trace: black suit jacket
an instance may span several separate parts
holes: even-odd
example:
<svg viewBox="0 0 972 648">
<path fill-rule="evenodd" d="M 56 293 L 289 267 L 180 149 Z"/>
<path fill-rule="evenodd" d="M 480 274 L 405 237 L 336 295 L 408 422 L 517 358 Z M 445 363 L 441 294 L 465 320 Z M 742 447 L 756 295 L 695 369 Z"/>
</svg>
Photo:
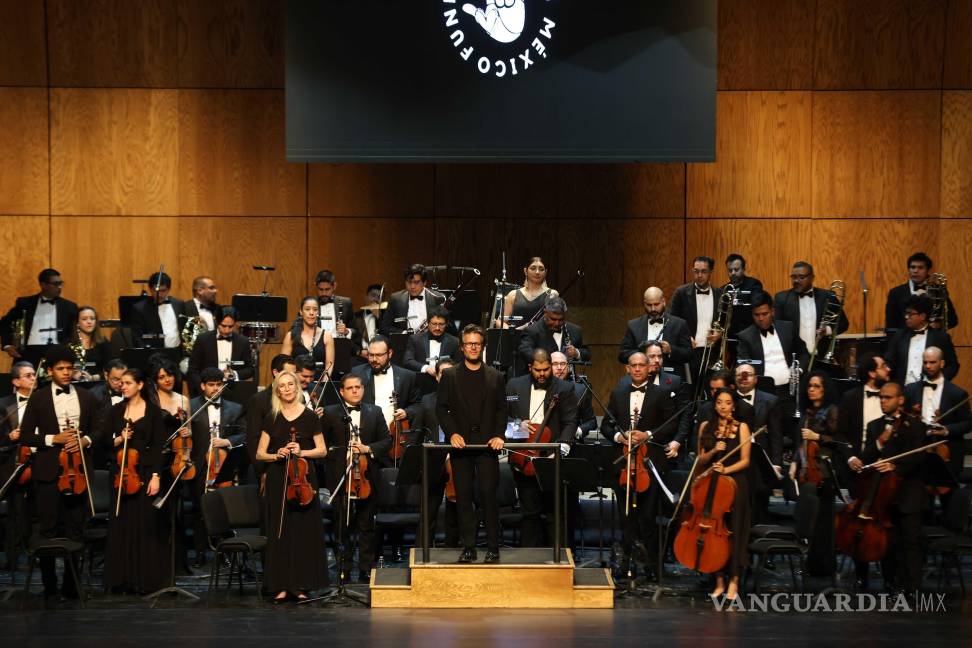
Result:
<svg viewBox="0 0 972 648">
<path fill-rule="evenodd" d="M 691 337 L 687 323 L 682 318 L 672 315 L 665 315 L 666 320 L 662 330 L 662 339 L 668 342 L 671 348 L 671 353 L 665 356 L 666 362 L 670 362 L 675 372 L 683 372 L 684 364 L 691 361 L 692 356 Z M 641 350 L 641 346 L 645 343 L 648 329 L 648 315 L 628 321 L 624 336 L 621 342 L 618 358 L 619 362 L 626 364 L 630 355 Z"/>
<path fill-rule="evenodd" d="M 577 409 L 573 383 L 569 383 L 552 376 L 544 398 L 544 407 L 538 416 L 543 416 L 555 394 L 559 397 L 559 401 L 552 411 L 547 423 L 552 433 L 551 442 L 569 443 L 573 441 L 577 425 Z M 525 421 L 531 420 L 530 403 L 530 396 L 532 385 L 532 376 L 528 374 L 511 379 L 506 386 L 507 401 L 509 410 L 508 417 Z"/>
<path fill-rule="evenodd" d="M 421 412 L 414 426 L 416 438 L 415 441 L 427 440 L 433 442 L 439 442 L 439 422 L 436 414 L 437 392 L 433 392 L 424 395 L 421 400 Z"/>
<path fill-rule="evenodd" d="M 697 326 L 698 318 L 696 302 L 696 288 L 693 282 L 680 286 L 673 292 L 669 308 L 671 315 L 681 318 L 685 321 L 690 338 L 694 337 Z M 722 290 L 711 285 L 710 291 L 713 302 L 713 308 L 712 317 L 715 318 L 718 312 Z"/>
<path fill-rule="evenodd" d="M 45 436 L 59 434 L 61 429 L 54 410 L 53 383 L 42 388 L 35 390 L 27 404 L 21 427 L 21 443 L 37 448 L 32 465 L 32 478 L 41 482 L 53 482 L 59 475 L 60 467 L 58 462 L 61 450 L 59 445 L 49 446 L 45 445 Z M 80 419 L 78 428 L 83 436 L 89 436 L 92 441 L 92 446 L 98 442 L 101 432 L 95 429 L 97 409 L 97 404 L 94 398 L 85 390 L 72 386 L 72 390 L 77 392 L 80 409 Z M 92 461 L 89 448 L 86 452 L 86 461 Z"/>
<path fill-rule="evenodd" d="M 520 360 L 525 368 L 532 362 L 533 353 L 536 348 L 542 348 L 551 353 L 561 351 L 547 325 L 545 319 L 541 320 L 532 324 L 523 331 L 518 350 Z M 569 337 L 572 344 L 578 351 L 580 355 L 579 360 L 588 362 L 591 358 L 591 352 L 583 340 L 581 327 L 570 322 L 564 322 L 565 335 Z"/>
<path fill-rule="evenodd" d="M 17 442 L 10 441 L 9 434 L 18 427 L 18 421 L 15 412 L 17 408 L 17 402 L 14 394 L 0 398 L 0 446 L 0 483 L 5 483 L 14 467 L 17 447 L 21 444 Z"/>
<path fill-rule="evenodd" d="M 677 426 L 677 431 L 673 440 L 677 441 L 682 448 L 686 448 L 692 427 L 692 408 L 687 406 L 692 399 L 692 394 L 688 384 L 679 376 L 671 372 L 663 371 L 660 375 L 648 377 L 651 384 L 664 390 L 674 404 L 675 411 L 680 410 L 682 411 L 677 422 L 673 424 Z M 631 376 L 625 375 L 619 381 L 617 386 L 627 388 L 631 386 Z"/>
<path fill-rule="evenodd" d="M 403 364 L 406 368 L 417 373 L 421 371 L 430 355 L 430 339 L 428 330 L 421 333 L 415 334 L 409 337 Z M 444 333 L 440 342 L 439 357 L 442 358 L 447 356 L 457 363 L 462 359 L 458 338 L 448 333 Z M 432 364 L 434 368 L 434 360 Z"/>
<path fill-rule="evenodd" d="M 270 414 L 272 407 L 272 388 L 268 387 L 252 395 L 248 401 L 246 408 L 246 436 L 245 441 L 248 454 L 256 476 L 259 478 L 266 469 L 266 462 L 257 461 L 255 456 L 263 426 L 264 419 Z"/>
<path fill-rule="evenodd" d="M 233 447 L 247 443 L 248 433 L 242 405 L 221 397 L 220 402 L 220 418 L 219 433 L 220 437 L 229 440 Z M 210 439 L 210 406 L 205 411 L 198 414 L 191 423 L 193 442 L 192 459 L 197 467 L 202 467 L 203 471 L 197 470 L 197 475 L 205 470 L 205 457 L 209 447 Z M 200 396 L 190 400 L 191 412 L 196 413 L 206 400 Z"/>
<path fill-rule="evenodd" d="M 864 429 L 863 412 L 865 393 L 865 387 L 861 385 L 844 393 L 841 399 L 838 410 L 838 431 L 837 440 L 839 441 L 838 448 L 844 462 L 852 457 L 861 457 L 864 450 L 862 442 L 862 430 Z"/>
<path fill-rule="evenodd" d="M 25 328 L 25 337 L 23 344 L 27 344 L 37 306 L 41 297 L 40 293 L 30 296 L 18 297 L 14 305 L 0 321 L 0 337 L 2 337 L 2 347 L 12 343 L 13 323 L 26 315 Z M 73 335 L 78 319 L 78 306 L 72 301 L 59 297 L 55 301 L 57 333 L 55 337 L 59 343 L 67 343 Z"/>
<path fill-rule="evenodd" d="M 889 341 L 886 351 L 885 360 L 891 366 L 892 374 L 892 381 L 904 385 L 906 379 L 910 341 L 912 336 L 910 330 L 906 328 L 895 333 Z M 958 372 L 960 365 L 950 335 L 944 330 L 935 329 L 928 327 L 925 348 L 934 346 L 942 349 L 945 366 L 942 372 L 948 381 L 953 381 Z"/>
<path fill-rule="evenodd" d="M 917 417 L 906 414 L 902 416 L 904 420 L 882 449 L 877 449 L 877 440 L 884 431 L 887 424 L 883 417 L 871 422 L 867 428 L 867 440 L 860 460 L 865 464 L 870 464 L 881 458 L 891 457 L 926 444 L 926 425 Z M 896 503 L 902 513 L 915 513 L 924 510 L 927 504 L 924 480 L 924 463 L 926 459 L 921 452 L 895 461 L 896 472 L 903 480 L 896 494 Z"/>
<path fill-rule="evenodd" d="M 670 423 L 663 429 L 656 431 L 656 428 L 669 419 L 676 411 L 675 403 L 666 387 L 661 387 L 648 383 L 636 430 L 653 432 L 652 442 L 664 445 L 673 440 L 677 440 L 678 428 L 674 423 Z M 629 405 L 630 385 L 622 380 L 612 392 L 609 401 L 608 408 L 620 426 L 627 428 L 630 424 L 630 409 Z M 664 449 L 651 443 L 647 452 L 648 456 L 660 473 L 666 473 L 674 464 L 674 460 L 670 461 L 666 458 Z M 618 431 L 611 423 L 609 417 L 605 416 L 602 420 L 600 431 L 603 436 L 618 445 L 614 440 L 614 435 Z"/>
<path fill-rule="evenodd" d="M 953 412 L 939 421 L 948 430 L 949 468 L 953 475 L 958 476 L 964 466 L 965 448 L 964 435 L 972 430 L 972 414 L 968 402 Z M 939 410 L 943 415 L 969 395 L 965 390 L 946 380 L 941 387 L 942 393 Z M 921 381 L 908 385 L 905 389 L 906 408 L 918 407 L 914 414 L 920 415 L 924 387 Z M 939 441 L 942 437 L 928 437 L 927 442 Z"/>
<path fill-rule="evenodd" d="M 322 425 L 326 446 L 336 449 L 328 455 L 327 466 L 335 468 L 326 470 L 326 480 L 329 488 L 332 492 L 342 477 L 345 464 L 347 447 L 350 435 L 349 425 L 344 418 L 344 409 L 340 404 L 325 406 Z M 381 409 L 377 406 L 361 402 L 359 435 L 360 441 L 371 449 L 372 459 L 369 463 L 367 476 L 371 479 L 377 477 L 379 467 L 386 462 L 391 443 L 391 438 Z M 372 485 L 377 485 L 373 480 Z"/>
<path fill-rule="evenodd" d="M 380 332 L 385 335 L 404 331 L 409 326 L 407 321 L 394 321 L 408 316 L 409 294 L 405 289 L 393 294 L 388 301 L 388 307 L 383 313 L 379 328 Z M 426 304 L 427 313 L 444 303 L 445 297 L 439 293 L 426 288 L 424 292 L 424 300 Z"/>
<path fill-rule="evenodd" d="M 746 401 L 740 399 L 740 405 L 746 405 L 749 409 L 749 418 L 744 420 L 748 423 L 751 433 L 755 433 L 760 427 L 767 426 L 767 432 L 757 438 L 754 442 L 766 448 L 771 461 L 776 466 L 780 466 L 782 462 L 782 451 L 783 429 L 781 414 L 779 410 L 779 399 L 773 394 L 764 391 L 756 390 L 754 394 L 753 404 L 751 405 Z"/>
<path fill-rule="evenodd" d="M 481 424 L 478 431 L 474 431 L 470 422 L 468 404 L 458 389 L 457 372 L 470 372 L 464 362 L 456 366 L 445 370 L 439 383 L 436 402 L 436 416 L 444 432 L 447 443 L 453 434 L 459 434 L 467 444 L 484 444 L 492 438 L 504 439 L 507 419 L 507 407 L 505 397 L 505 383 L 502 374 L 494 368 L 483 365 L 478 371 L 485 371 L 485 387 L 482 394 L 483 404 Z"/>
<path fill-rule="evenodd" d="M 799 301 L 800 297 L 793 289 L 777 292 L 774 299 L 774 318 L 777 323 L 782 320 L 794 323 L 795 331 L 799 332 L 800 310 Z M 834 299 L 832 291 L 825 289 L 813 287 L 813 296 L 816 312 L 816 318 L 814 324 L 815 329 L 819 327 L 823 312 L 829 300 Z M 835 334 L 845 333 L 848 327 L 848 320 L 842 308 Z M 821 345 L 829 343 L 830 335 L 821 339 Z"/>
<path fill-rule="evenodd" d="M 152 298 L 146 298 L 133 306 L 131 314 L 131 327 L 135 342 L 140 346 L 163 346 L 154 340 L 144 341 L 143 336 L 147 334 L 158 335 L 164 333 L 158 313 L 158 306 Z M 184 322 L 185 315 L 184 311 L 185 305 L 183 301 L 175 298 L 168 298 L 176 316 L 180 333 Z"/>
<path fill-rule="evenodd" d="M 397 404 L 399 408 L 405 410 L 410 423 L 414 422 L 419 415 L 421 395 L 418 386 L 415 373 L 403 367 L 391 365 L 388 370 L 393 372 L 393 388 L 397 396 Z M 364 385 L 364 397 L 363 402 L 370 404 L 375 404 L 374 374 L 370 364 L 363 364 L 352 368 L 351 373 L 360 377 Z"/>
<path fill-rule="evenodd" d="M 198 335 L 189 359 L 188 368 L 188 376 L 190 391 L 194 396 L 199 394 L 200 374 L 203 369 L 210 367 L 218 367 L 217 340 L 218 335 L 216 331 L 208 331 Z M 232 340 L 231 361 L 241 361 L 246 363 L 242 366 L 232 366 L 241 381 L 253 378 L 254 370 L 252 363 L 252 356 L 248 340 L 236 331 L 231 334 Z"/>
<path fill-rule="evenodd" d="M 775 327 L 788 367 L 792 362 L 792 354 L 796 354 L 801 366 L 806 368 L 809 355 L 805 344 L 796 331 L 796 325 L 788 321 L 775 322 Z M 739 338 L 737 357 L 743 359 L 760 361 L 754 367 L 758 375 L 764 375 L 764 356 L 760 330 L 753 324 L 739 333 Z"/>
<path fill-rule="evenodd" d="M 910 282 L 906 282 L 891 289 L 888 294 L 885 309 L 885 328 L 888 335 L 892 335 L 898 330 L 906 328 L 903 314 L 906 303 L 912 294 Z M 950 298 L 947 301 L 949 314 L 947 328 L 954 328 L 958 323 L 958 318 L 956 310 Z"/>
</svg>

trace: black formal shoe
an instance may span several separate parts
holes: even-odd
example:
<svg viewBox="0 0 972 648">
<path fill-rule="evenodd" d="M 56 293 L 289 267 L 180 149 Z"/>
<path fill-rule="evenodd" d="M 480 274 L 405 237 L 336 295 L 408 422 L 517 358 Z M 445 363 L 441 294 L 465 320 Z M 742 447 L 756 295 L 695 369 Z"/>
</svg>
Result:
<svg viewBox="0 0 972 648">
<path fill-rule="evenodd" d="M 484 557 L 484 564 L 496 564 L 500 562 L 500 556 L 498 551 L 494 550 L 487 550 Z"/>
<path fill-rule="evenodd" d="M 370 583 L 370 572 L 366 571 L 358 571 L 357 583 Z"/>
<path fill-rule="evenodd" d="M 476 549 L 464 548 L 460 554 L 458 558 L 457 563 L 464 564 L 475 562 L 477 559 L 477 554 Z"/>
<path fill-rule="evenodd" d="M 855 582 L 854 589 L 858 591 L 867 591 L 869 588 L 869 584 L 867 579 L 858 578 Z"/>
<path fill-rule="evenodd" d="M 196 558 L 192 563 L 191 566 L 196 569 L 201 569 L 205 567 L 206 563 L 206 559 L 205 558 Z"/>
</svg>

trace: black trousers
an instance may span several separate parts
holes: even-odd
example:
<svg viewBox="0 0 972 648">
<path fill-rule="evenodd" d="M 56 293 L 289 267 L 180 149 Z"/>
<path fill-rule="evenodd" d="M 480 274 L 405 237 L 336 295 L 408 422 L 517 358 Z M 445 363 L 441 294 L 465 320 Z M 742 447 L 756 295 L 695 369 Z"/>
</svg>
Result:
<svg viewBox="0 0 972 648">
<path fill-rule="evenodd" d="M 626 554 L 630 555 L 634 542 L 641 542 L 647 553 L 645 557 L 647 564 L 654 565 L 657 561 L 659 535 L 656 517 L 659 513 L 662 491 L 653 477 L 651 483 L 647 490 L 641 493 L 631 490 L 631 502 L 629 513 L 625 518 L 625 507 L 626 489 L 619 486 L 614 486 L 615 494 L 623 524 L 622 546 Z"/>
<path fill-rule="evenodd" d="M 5 521 L 5 552 L 8 562 L 15 564 L 21 551 L 26 551 L 31 536 L 32 514 L 34 503 L 33 489 L 30 484 L 22 485 L 11 485 L 6 496 L 8 511 Z"/>
<path fill-rule="evenodd" d="M 378 505 L 376 496 L 373 491 L 371 498 L 351 500 L 350 517 L 348 519 L 348 508 L 345 493 L 341 492 L 334 500 L 333 505 L 340 535 L 335 534 L 340 543 L 338 560 L 340 569 L 346 575 L 351 572 L 353 561 L 353 549 L 356 540 L 358 548 L 358 570 L 366 573 L 376 566 L 377 556 L 377 542 L 375 520 Z"/>
<path fill-rule="evenodd" d="M 458 450 L 450 453 L 457 495 L 457 507 L 460 530 L 460 540 L 464 548 L 474 549 L 476 545 L 477 520 L 474 505 L 474 485 L 478 485 L 478 492 L 485 516 L 487 548 L 497 552 L 499 548 L 499 517 L 497 495 L 499 480 L 498 454 L 490 450 Z"/>
<path fill-rule="evenodd" d="M 434 543 L 437 527 L 439 506 L 443 501 L 446 481 L 444 476 L 443 479 L 432 482 L 429 487 L 428 498 L 428 530 L 431 547 Z M 458 547 L 460 538 L 458 518 L 458 511 L 456 502 L 445 499 L 445 530 L 445 547 Z"/>
<path fill-rule="evenodd" d="M 882 562 L 882 570 L 886 578 L 893 577 L 897 586 L 908 591 L 917 591 L 921 588 L 923 559 L 921 543 L 922 512 L 903 513 L 895 507 L 892 511 L 893 528 L 890 530 L 889 545 L 885 558 Z"/>
<path fill-rule="evenodd" d="M 34 487 L 39 522 L 38 537 L 43 540 L 60 537 L 83 542 L 83 532 L 89 513 L 89 505 L 86 495 L 63 495 L 58 491 L 57 482 L 35 482 Z M 54 558 L 41 558 L 40 563 L 45 596 L 52 596 L 58 594 L 58 585 Z M 78 597 L 78 585 L 73 578 L 70 570 L 66 566 L 60 594 L 70 598 Z M 78 569 L 78 556 L 74 556 L 75 568 Z"/>
</svg>

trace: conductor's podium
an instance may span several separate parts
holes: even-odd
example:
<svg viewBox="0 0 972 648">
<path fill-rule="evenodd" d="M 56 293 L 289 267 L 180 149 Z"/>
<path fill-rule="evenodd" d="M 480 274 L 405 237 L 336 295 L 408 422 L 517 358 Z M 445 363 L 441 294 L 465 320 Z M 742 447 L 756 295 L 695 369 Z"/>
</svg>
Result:
<svg viewBox="0 0 972 648">
<path fill-rule="evenodd" d="M 416 561 L 416 549 L 411 549 L 408 569 L 387 568 L 371 570 L 371 607 L 379 608 L 614 608 L 614 583 L 608 570 L 603 568 L 576 568 L 570 550 L 562 550 L 560 564 L 554 563 L 551 548 L 502 549 L 500 563 L 488 565 L 481 563 L 485 551 L 479 551 L 478 563 L 456 564 L 460 549 L 431 549 L 430 563 Z"/>
</svg>

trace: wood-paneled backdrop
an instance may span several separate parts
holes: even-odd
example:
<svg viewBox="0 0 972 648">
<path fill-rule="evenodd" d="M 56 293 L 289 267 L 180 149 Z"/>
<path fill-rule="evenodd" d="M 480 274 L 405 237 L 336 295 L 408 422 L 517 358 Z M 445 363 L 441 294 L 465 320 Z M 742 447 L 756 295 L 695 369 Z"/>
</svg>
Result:
<svg viewBox="0 0 972 648">
<path fill-rule="evenodd" d="M 963 322 L 954 335 L 965 365 L 959 383 L 972 384 L 972 160 L 972 0 L 720 0 L 717 155 L 715 164 L 575 165 L 289 165 L 284 158 L 284 0 L 0 0 L 0 238 L 5 260 L 0 279 L 1 307 L 36 289 L 35 274 L 49 264 L 63 272 L 66 297 L 96 306 L 102 318 L 116 316 L 116 296 L 134 293 L 131 281 L 166 263 L 177 296 L 188 297 L 191 279 L 200 272 L 215 275 L 222 295 L 260 290 L 263 277 L 249 269 L 252 264 L 275 264 L 272 290 L 295 301 L 309 289 L 315 271 L 327 267 L 339 273 L 339 291 L 359 301 L 366 285 L 377 280 L 399 288 L 402 268 L 410 261 L 475 265 L 483 270 L 482 288 L 498 272 L 501 252 L 507 251 L 513 271 L 528 254 L 544 255 L 555 287 L 580 266 L 588 275 L 568 299 L 594 348 L 593 378 L 602 394 L 622 371 L 613 356 L 626 319 L 638 313 L 642 289 L 655 283 L 667 292 L 688 279 L 687 261 L 697 254 L 745 253 L 752 273 L 774 291 L 786 287 L 789 264 L 800 258 L 815 263 L 819 284 L 841 277 L 849 286 L 848 309 L 853 331 L 863 326 L 857 271 L 866 270 L 871 290 L 868 323 L 880 326 L 886 290 L 905 279 L 905 258 L 923 249 L 948 276 Z"/>
</svg>

